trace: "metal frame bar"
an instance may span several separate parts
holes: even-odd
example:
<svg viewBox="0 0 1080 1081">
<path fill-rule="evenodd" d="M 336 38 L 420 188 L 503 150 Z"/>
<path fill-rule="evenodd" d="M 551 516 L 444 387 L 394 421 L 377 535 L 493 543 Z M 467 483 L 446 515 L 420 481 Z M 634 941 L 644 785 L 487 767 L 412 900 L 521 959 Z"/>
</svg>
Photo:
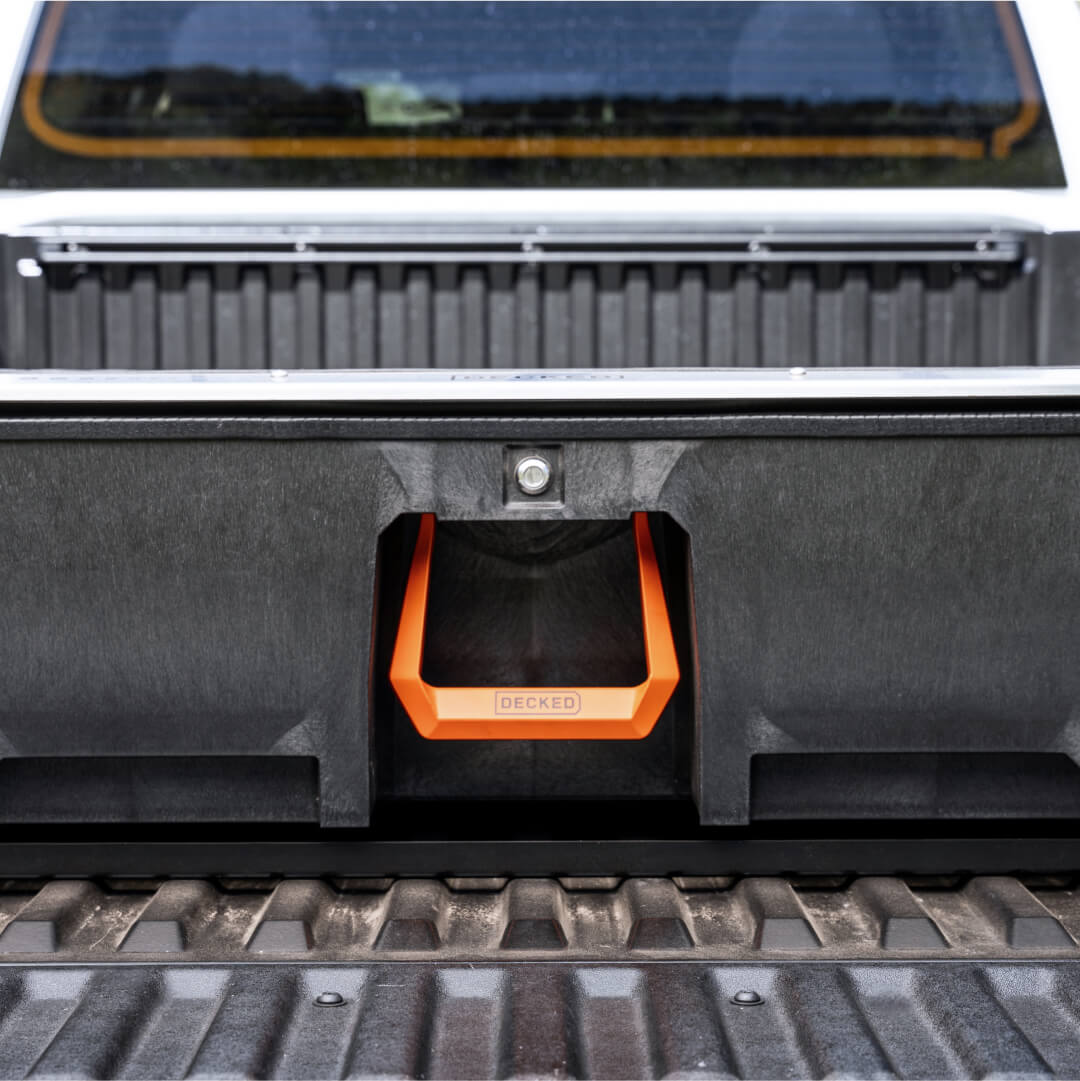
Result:
<svg viewBox="0 0 1080 1081">
<path fill-rule="evenodd" d="M 100 829 L 96 839 L 79 842 L 38 839 L 0 844 L 0 863 L 7 877 L 66 875 L 150 876 L 259 875 L 263 874 L 369 876 L 433 874 L 452 866 L 456 875 L 705 875 L 895 873 L 899 867 L 912 874 L 954 874 L 960 868 L 977 873 L 1055 873 L 1080 867 L 1080 838 L 1035 831 L 1026 836 L 984 833 L 977 836 L 955 837 L 914 833 L 906 837 L 879 836 L 871 828 L 840 837 L 681 838 L 677 837 L 601 840 L 409 839 L 352 838 L 269 841 L 260 839 L 151 841 L 145 835 L 125 840 L 113 830 Z"/>
<path fill-rule="evenodd" d="M 519 370 L 513 369 L 313 371 L 157 371 L 0 370 L 0 404 L 76 405 L 218 403 L 222 404 L 285 405 L 304 403 L 378 404 L 403 403 L 522 405 L 540 403 L 701 403 L 719 407 L 755 402 L 908 401 L 970 402 L 975 400 L 1080 398 L 1080 368 L 1017 368 L 987 369 L 703 369 Z"/>
<path fill-rule="evenodd" d="M 503 233 L 441 236 L 432 232 L 392 234 L 361 234 L 345 238 L 332 233 L 294 235 L 251 233 L 223 238 L 216 232 L 196 241 L 186 229 L 177 236 L 161 238 L 96 236 L 61 243 L 43 235 L 38 242 L 38 260 L 47 265 L 269 264 L 386 263 L 394 264 L 545 263 L 676 263 L 693 262 L 813 264 L 850 262 L 902 264 L 951 263 L 1002 265 L 1019 262 L 1025 251 L 1020 237 L 997 234 L 913 235 L 871 233 L 841 236 L 755 235 L 684 236 L 679 233 L 610 236 L 532 231 L 514 236 Z"/>
</svg>

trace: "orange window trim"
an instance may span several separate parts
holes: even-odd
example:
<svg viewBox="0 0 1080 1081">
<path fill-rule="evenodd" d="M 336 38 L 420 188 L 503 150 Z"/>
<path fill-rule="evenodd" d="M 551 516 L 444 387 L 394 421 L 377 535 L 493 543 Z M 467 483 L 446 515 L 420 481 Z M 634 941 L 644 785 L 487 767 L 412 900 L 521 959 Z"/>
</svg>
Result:
<svg viewBox="0 0 1080 1081">
<path fill-rule="evenodd" d="M 1021 108 L 1011 122 L 994 129 L 991 138 L 991 151 L 994 158 L 1000 159 L 1008 157 L 1014 145 L 1033 130 L 1040 117 L 1042 108 L 1037 77 L 1024 39 L 1024 35 L 1013 3 L 997 0 L 996 11 L 1020 90 Z"/>
<path fill-rule="evenodd" d="M 780 158 L 795 157 L 871 157 L 983 159 L 987 154 L 983 140 L 928 136 L 734 136 L 712 137 L 398 137 L 206 138 L 104 137 L 73 134 L 55 126 L 44 116 L 42 97 L 49 64 L 67 6 L 66 0 L 57 0 L 49 6 L 38 43 L 30 63 L 20 103 L 25 124 L 40 142 L 58 151 L 85 157 L 170 157 L 331 158 L 343 157 L 392 158 L 543 158 L 736 157 Z M 1013 5 L 1007 0 L 995 0 L 998 15 L 1021 90 L 1022 106 L 1016 117 L 993 131 L 990 144 L 994 158 L 1008 157 L 1014 144 L 1032 131 L 1041 113 L 1036 79 Z"/>
</svg>

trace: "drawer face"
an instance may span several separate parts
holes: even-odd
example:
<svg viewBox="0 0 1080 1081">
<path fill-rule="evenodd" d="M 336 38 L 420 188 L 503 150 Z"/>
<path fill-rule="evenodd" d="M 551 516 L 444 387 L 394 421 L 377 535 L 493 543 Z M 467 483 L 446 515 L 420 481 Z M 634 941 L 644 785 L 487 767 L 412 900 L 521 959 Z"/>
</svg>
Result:
<svg viewBox="0 0 1080 1081">
<path fill-rule="evenodd" d="M 378 802 L 656 799 L 683 806 L 695 828 L 780 819 L 1075 816 L 1073 719 L 1080 704 L 1080 497 L 1080 448 L 1071 414 L 843 414 L 605 419 L 590 438 L 580 417 L 522 419 L 513 440 L 494 437 L 494 421 L 209 417 L 0 420 L 0 790 L 0 822 L 278 822 L 365 829 Z M 489 614 L 467 615 L 469 586 L 444 594 L 423 671 L 472 673 L 465 683 L 490 688 L 490 715 L 516 722 L 521 711 L 506 688 L 554 689 L 567 724 L 582 707 L 584 679 L 553 679 L 546 652 L 507 644 L 532 641 L 562 647 L 565 672 L 579 652 L 595 650 L 596 685 L 630 691 L 641 676 L 632 547 L 559 578 L 578 556 L 558 545 L 601 522 L 625 530 L 636 512 L 650 524 L 678 659 L 679 685 L 645 740 L 453 738 L 423 745 L 390 686 L 390 658 L 419 521 L 430 514 L 458 541 L 450 579 L 495 583 Z M 542 445 L 558 457 L 557 497 L 507 499 L 507 447 Z M 499 551 L 513 523 L 532 523 L 531 547 Z M 496 660 L 511 676 L 476 678 Z M 544 564 L 557 589 L 537 592 Z"/>
</svg>

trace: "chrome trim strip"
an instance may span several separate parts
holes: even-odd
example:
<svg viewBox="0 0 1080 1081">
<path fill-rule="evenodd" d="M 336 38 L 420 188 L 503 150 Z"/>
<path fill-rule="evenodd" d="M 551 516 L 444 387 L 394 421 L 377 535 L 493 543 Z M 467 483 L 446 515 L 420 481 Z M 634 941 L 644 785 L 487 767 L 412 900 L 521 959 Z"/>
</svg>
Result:
<svg viewBox="0 0 1080 1081">
<path fill-rule="evenodd" d="M 194 189 L 66 190 L 38 193 L 0 191 L 0 234 L 77 241 L 131 226 L 145 227 L 151 234 L 165 228 L 198 228 L 208 239 L 217 230 L 284 226 L 300 231 L 342 227 L 385 234 L 389 228 L 539 228 L 651 230 L 660 220 L 670 229 L 743 232 L 806 231 L 950 232 L 977 230 L 1062 231 L 1080 229 L 1080 194 L 1068 188 L 1031 190 L 979 189 L 525 189 L 321 189 L 316 192 L 292 189 Z"/>
<path fill-rule="evenodd" d="M 771 251 L 763 247 L 734 250 L 651 250 L 630 248 L 605 251 L 527 248 L 507 251 L 356 249 L 343 251 L 303 247 L 299 251 L 255 249 L 245 251 L 180 249 L 164 251 L 100 251 L 94 250 L 56 251 L 44 250 L 39 253 L 41 264 L 78 266 L 116 264 L 124 265 L 225 264 L 285 264 L 310 265 L 334 263 L 355 264 L 480 264 L 611 263 L 615 264 L 702 263 L 774 263 L 819 265 L 826 262 L 909 264 L 944 263 L 999 264 L 1019 261 L 1023 247 L 1015 242 L 981 250 L 900 250 L 894 249 L 860 250 L 855 253 L 819 250 L 797 251 Z"/>
<path fill-rule="evenodd" d="M 717 404 L 762 402 L 931 400 L 954 401 L 1080 397 L 1080 368 L 918 369 L 795 369 L 785 370 L 587 370 L 559 369 L 540 370 L 370 371 L 259 371 L 161 372 L 44 370 L 0 372 L 0 404 L 90 405 L 133 404 L 159 405 L 205 403 L 257 405 L 315 403 L 366 404 L 413 404 L 638 403 L 696 402 Z"/>
</svg>

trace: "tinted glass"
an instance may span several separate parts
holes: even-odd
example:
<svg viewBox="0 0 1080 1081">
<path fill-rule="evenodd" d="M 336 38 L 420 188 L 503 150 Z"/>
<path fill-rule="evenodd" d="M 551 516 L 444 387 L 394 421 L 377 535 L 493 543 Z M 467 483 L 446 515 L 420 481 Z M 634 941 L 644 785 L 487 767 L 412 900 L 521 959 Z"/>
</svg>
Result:
<svg viewBox="0 0 1080 1081">
<path fill-rule="evenodd" d="M 997 2 L 525 3 L 420 2 L 388 3 L 68 3 L 46 4 L 0 161 L 0 182 L 14 187 L 165 185 L 759 186 L 764 185 L 1058 185 L 1061 169 L 1038 81 L 1014 4 Z"/>
</svg>

